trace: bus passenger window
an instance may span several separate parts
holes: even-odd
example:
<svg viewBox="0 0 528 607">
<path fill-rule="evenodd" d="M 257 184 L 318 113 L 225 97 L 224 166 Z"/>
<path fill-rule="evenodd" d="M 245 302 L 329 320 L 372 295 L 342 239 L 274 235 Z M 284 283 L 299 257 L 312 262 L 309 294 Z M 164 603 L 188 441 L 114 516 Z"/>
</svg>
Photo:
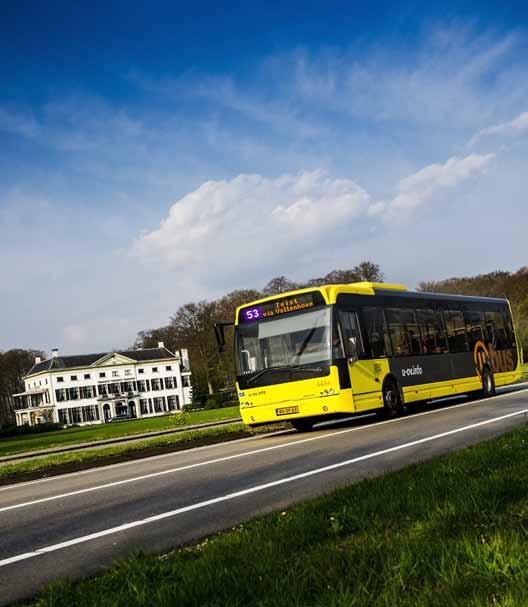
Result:
<svg viewBox="0 0 528 607">
<path fill-rule="evenodd" d="M 488 310 L 485 314 L 485 334 L 487 341 L 487 343 L 492 345 L 494 349 L 501 350 L 509 348 L 509 340 L 507 328 L 503 314 L 499 311 L 494 311 L 490 312 Z"/>
<path fill-rule="evenodd" d="M 451 310 L 444 312 L 444 317 L 446 325 L 448 337 L 449 349 L 451 353 L 456 353 L 469 351 L 464 318 L 462 312 L 457 310 Z"/>
<path fill-rule="evenodd" d="M 515 340 L 513 324 L 511 316 L 509 310 L 505 309 L 502 315 L 504 323 L 506 339 L 506 348 L 510 349 L 515 347 Z"/>
<path fill-rule="evenodd" d="M 464 316 L 466 327 L 466 331 L 468 338 L 470 350 L 473 350 L 477 342 L 484 340 L 483 323 L 483 316 L 481 312 L 477 310 L 464 310 Z"/>
<path fill-rule="evenodd" d="M 370 357 L 375 358 L 386 357 L 390 351 L 390 340 L 382 309 L 378 308 L 369 307 L 363 309 L 362 314 L 364 327 L 370 349 Z"/>
<path fill-rule="evenodd" d="M 416 310 L 417 317 L 420 328 L 425 353 L 430 354 L 444 353 L 448 352 L 446 336 L 441 314 L 434 310 L 430 309 L 428 310 Z"/>
<path fill-rule="evenodd" d="M 414 311 L 407 309 L 386 309 L 386 315 L 394 353 L 395 356 L 416 355 L 423 353 L 420 335 Z"/>
</svg>

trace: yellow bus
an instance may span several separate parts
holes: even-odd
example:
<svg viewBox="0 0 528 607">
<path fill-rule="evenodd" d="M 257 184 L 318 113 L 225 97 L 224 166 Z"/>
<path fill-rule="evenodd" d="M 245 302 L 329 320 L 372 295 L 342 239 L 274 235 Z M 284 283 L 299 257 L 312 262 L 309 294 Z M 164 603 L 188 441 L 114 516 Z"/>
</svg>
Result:
<svg viewBox="0 0 528 607">
<path fill-rule="evenodd" d="M 234 322 L 218 323 L 216 330 L 219 346 L 225 345 L 223 325 L 234 324 L 235 356 L 237 375 L 237 390 L 243 422 L 251 426 L 287 420 L 299 431 L 309 431 L 315 423 L 324 419 L 373 411 L 385 416 L 393 416 L 403 412 L 409 403 L 477 391 L 484 395 L 493 395 L 497 387 L 520 379 L 522 361 L 508 300 L 412 292 L 401 285 L 361 282 L 303 289 L 251 302 L 237 309 Z"/>
</svg>

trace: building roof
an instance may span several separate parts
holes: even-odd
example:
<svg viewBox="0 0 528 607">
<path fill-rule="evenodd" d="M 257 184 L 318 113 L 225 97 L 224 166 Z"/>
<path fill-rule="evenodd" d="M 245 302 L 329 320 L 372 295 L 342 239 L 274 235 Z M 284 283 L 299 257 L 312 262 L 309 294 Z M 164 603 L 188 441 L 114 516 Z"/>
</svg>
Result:
<svg viewBox="0 0 528 607">
<path fill-rule="evenodd" d="M 90 354 L 52 357 L 46 360 L 36 364 L 27 373 L 26 377 L 45 371 L 57 370 L 92 366 L 99 360 L 115 352 L 106 352 Z M 176 359 L 180 358 L 166 348 L 150 348 L 134 350 L 119 351 L 115 351 L 116 354 L 129 358 L 137 362 L 144 362 L 171 359 Z"/>
</svg>

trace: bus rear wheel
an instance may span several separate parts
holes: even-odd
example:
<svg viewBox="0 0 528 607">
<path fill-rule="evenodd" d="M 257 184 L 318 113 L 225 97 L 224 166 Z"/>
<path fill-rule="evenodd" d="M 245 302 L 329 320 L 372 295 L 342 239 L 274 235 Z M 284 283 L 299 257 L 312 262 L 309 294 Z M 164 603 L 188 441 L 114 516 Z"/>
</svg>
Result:
<svg viewBox="0 0 528 607">
<path fill-rule="evenodd" d="M 487 397 L 492 396 L 496 394 L 496 389 L 493 374 L 489 368 L 490 367 L 484 367 L 482 374 L 482 389 L 481 393 L 483 397 Z"/>
<path fill-rule="evenodd" d="M 314 421 L 310 419 L 305 418 L 290 420 L 293 427 L 299 432 L 308 432 L 313 429 Z"/>
<path fill-rule="evenodd" d="M 385 418 L 391 418 L 401 414 L 404 412 L 405 408 L 403 404 L 400 392 L 395 381 L 389 378 L 384 384 L 382 393 L 383 399 L 383 408 L 382 413 Z"/>
</svg>

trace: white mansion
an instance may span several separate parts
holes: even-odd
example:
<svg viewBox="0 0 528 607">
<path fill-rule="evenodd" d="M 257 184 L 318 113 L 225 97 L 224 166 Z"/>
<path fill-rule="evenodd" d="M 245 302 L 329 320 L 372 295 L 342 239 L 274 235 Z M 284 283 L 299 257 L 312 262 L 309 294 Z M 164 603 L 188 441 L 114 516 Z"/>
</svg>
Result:
<svg viewBox="0 0 528 607">
<path fill-rule="evenodd" d="M 142 349 L 96 354 L 68 356 L 59 356 L 58 350 L 53 350 L 51 359 L 42 361 L 39 357 L 24 379 L 25 391 L 14 396 L 17 425 L 32 425 L 45 422 L 54 422 L 65 425 L 109 422 L 115 419 L 137 418 L 161 415 L 165 413 L 181 410 L 182 406 L 191 402 L 190 369 L 187 350 L 183 349 L 174 354 L 165 347 L 163 342 L 159 342 L 157 348 Z"/>
</svg>

